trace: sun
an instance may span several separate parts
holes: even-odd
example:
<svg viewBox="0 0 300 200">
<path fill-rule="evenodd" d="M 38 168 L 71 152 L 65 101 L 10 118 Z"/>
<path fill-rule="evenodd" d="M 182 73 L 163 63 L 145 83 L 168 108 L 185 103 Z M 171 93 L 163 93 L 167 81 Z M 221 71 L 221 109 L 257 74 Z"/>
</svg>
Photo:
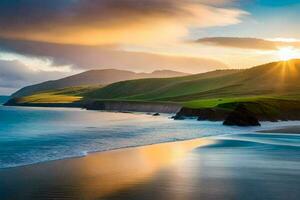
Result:
<svg viewBox="0 0 300 200">
<path fill-rule="evenodd" d="M 284 61 L 289 61 L 287 60 L 293 59 L 299 57 L 300 57 L 299 55 L 299 51 L 298 53 L 297 50 L 292 47 L 283 47 L 285 48 L 280 48 L 277 52 L 279 58 Z"/>
</svg>

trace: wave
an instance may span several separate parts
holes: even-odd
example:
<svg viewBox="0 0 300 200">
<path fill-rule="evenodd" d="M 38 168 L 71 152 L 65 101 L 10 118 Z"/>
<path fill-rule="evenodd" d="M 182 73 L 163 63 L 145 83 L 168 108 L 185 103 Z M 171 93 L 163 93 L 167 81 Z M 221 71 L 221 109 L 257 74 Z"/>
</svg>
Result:
<svg viewBox="0 0 300 200">
<path fill-rule="evenodd" d="M 213 122 L 190 120 L 178 121 L 170 120 L 168 115 L 156 116 L 128 113 L 111 113 L 92 111 L 83 111 L 75 109 L 59 109 L 5 108 L 0 108 L 0 168 L 7 168 L 28 165 L 56 160 L 86 156 L 90 153 L 132 147 L 185 140 L 207 137 L 211 137 L 216 140 L 221 141 L 221 139 L 247 140 L 266 143 L 281 144 L 286 144 L 298 146 L 300 142 L 289 136 L 272 136 L 260 137 L 268 134 L 255 134 L 256 130 L 270 129 L 280 125 L 284 125 L 291 124 L 291 122 L 269 123 L 263 123 L 262 128 L 223 127 L 221 122 Z M 242 144 L 235 141 L 235 145 L 251 145 L 246 143 Z"/>
</svg>

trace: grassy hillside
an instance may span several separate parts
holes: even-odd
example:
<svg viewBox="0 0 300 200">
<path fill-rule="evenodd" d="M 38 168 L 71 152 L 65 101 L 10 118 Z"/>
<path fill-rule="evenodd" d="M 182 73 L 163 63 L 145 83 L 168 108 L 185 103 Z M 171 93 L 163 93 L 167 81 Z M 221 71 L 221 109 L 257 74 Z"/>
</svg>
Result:
<svg viewBox="0 0 300 200">
<path fill-rule="evenodd" d="M 276 62 L 263 65 L 244 70 L 221 70 L 195 75 L 182 77 L 170 78 L 143 79 L 119 82 L 101 88 L 95 87 L 76 87 L 59 90 L 44 92 L 38 94 L 17 99 L 17 103 L 60 103 L 94 101 L 111 101 L 156 102 L 174 102 L 182 105 L 186 108 L 195 109 L 210 109 L 231 110 L 235 108 L 238 103 L 243 103 L 254 112 L 268 119 L 272 119 L 272 117 L 281 115 L 281 119 L 291 119 L 295 114 L 290 112 L 300 111 L 300 60 L 293 60 L 286 62 Z M 282 116 L 283 111 L 286 115 Z"/>
<path fill-rule="evenodd" d="M 79 87 L 73 87 L 65 88 L 57 90 L 53 90 L 47 91 L 32 95 L 18 98 L 17 103 L 22 104 L 26 103 L 27 104 L 38 104 L 53 103 L 57 104 L 58 103 L 72 103 L 80 101 L 83 97 L 85 93 L 89 92 L 96 89 L 98 89 L 102 86 L 83 86 Z"/>
<path fill-rule="evenodd" d="M 174 71 L 166 70 L 155 71 L 151 73 L 137 73 L 129 71 L 112 69 L 106 69 L 102 70 L 92 70 L 64 78 L 58 80 L 48 81 L 38 84 L 25 87 L 12 94 L 12 97 L 22 97 L 26 96 L 31 95 L 45 91 L 61 89 L 68 87 L 76 87 L 86 85 L 106 85 L 117 82 L 126 80 L 130 80 L 144 78 L 158 78 L 175 77 L 187 75 L 187 74 L 179 72 Z"/>
<path fill-rule="evenodd" d="M 185 95 L 189 95 L 199 91 L 205 91 L 211 89 L 218 88 L 221 83 L 215 80 L 222 80 L 227 76 L 235 74 L 239 72 L 239 70 L 220 70 L 191 76 L 180 77 L 176 78 L 158 79 L 142 79 L 115 83 L 101 89 L 93 91 L 85 95 L 87 98 L 102 99 L 110 99 L 129 100 L 152 101 L 173 101 L 180 102 L 181 100 L 176 98 Z"/>
<path fill-rule="evenodd" d="M 287 62 L 272 63 L 245 70 L 239 70 L 217 71 L 198 75 L 175 78 L 163 79 L 145 79 L 119 82 L 91 92 L 85 95 L 87 98 L 102 99 L 128 100 L 151 101 L 165 101 L 186 103 L 192 101 L 192 103 L 185 104 L 196 106 L 198 101 L 201 107 L 203 101 L 210 99 L 209 101 L 213 102 L 220 98 L 225 98 L 229 101 L 241 98 L 274 97 L 274 98 L 283 97 L 293 99 L 299 97 L 300 93 L 300 59 Z"/>
</svg>

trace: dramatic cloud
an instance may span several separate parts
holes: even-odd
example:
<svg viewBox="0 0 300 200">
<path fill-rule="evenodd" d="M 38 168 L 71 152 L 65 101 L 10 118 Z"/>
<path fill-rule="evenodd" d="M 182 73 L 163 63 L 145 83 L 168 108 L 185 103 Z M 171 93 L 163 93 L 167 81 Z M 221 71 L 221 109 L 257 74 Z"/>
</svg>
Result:
<svg viewBox="0 0 300 200">
<path fill-rule="evenodd" d="M 218 68 L 225 68 L 225 64 L 219 61 L 211 59 L 187 57 L 175 56 L 169 56 L 156 54 L 136 52 L 131 52 L 119 50 L 112 48 L 101 46 L 68 45 L 64 44 L 57 44 L 38 42 L 34 42 L 11 40 L 0 40 L 0 51 L 10 52 L 30 56 L 41 57 L 45 57 L 52 60 L 54 65 L 71 65 L 76 68 L 83 69 L 90 69 L 94 68 L 96 69 L 111 68 L 124 69 L 136 71 L 150 71 L 158 69 L 168 69 L 194 73 L 206 71 Z"/>
<path fill-rule="evenodd" d="M 232 6 L 235 0 L 53 0 L 49 1 L 35 0 L 0 0 L 0 93 L 2 88 L 17 88 L 27 85 L 68 75 L 60 66 L 70 67 L 71 73 L 75 73 L 79 70 L 113 68 L 137 71 L 151 71 L 159 69 L 168 69 L 193 73 L 202 72 L 219 68 L 226 68 L 225 64 L 217 60 L 197 57 L 171 56 L 161 54 L 160 47 L 167 46 L 171 44 L 180 44 L 179 40 L 194 36 L 192 31 L 208 27 L 226 26 L 239 23 L 242 17 L 249 14 Z M 146 49 L 154 47 L 158 53 L 131 52 L 123 49 Z M 50 60 L 50 65 L 33 67 L 29 64 L 41 59 Z M 12 59 L 7 54 L 16 55 L 16 60 L 10 61 Z M 56 71 L 48 68 L 53 68 L 58 67 Z"/>
<path fill-rule="evenodd" d="M 240 17 L 246 14 L 245 12 L 237 9 L 216 7 L 232 0 L 215 0 L 211 1 L 203 0 L 110 0 L 53 0 L 49 1 L 31 0 L 22 1 L 18 0 L 2 0 L 0 3 L 0 37 L 5 38 L 72 44 L 86 44 L 90 45 L 101 44 L 126 44 L 173 40 L 186 35 L 190 27 L 201 27 L 222 26 L 239 23 Z"/>
<path fill-rule="evenodd" d="M 35 70 L 32 69 L 26 65 L 18 61 L 12 60 L 14 61 L 8 61 L 0 60 L 0 92 L 2 91 L 1 89 L 6 88 L 7 91 L 12 91 L 24 86 L 48 80 L 60 78 L 69 74 L 66 73 L 57 73 L 53 71 L 51 72 L 47 71 Z"/>
<path fill-rule="evenodd" d="M 202 44 L 219 46 L 224 47 L 239 48 L 246 49 L 267 50 L 278 50 L 279 48 L 286 47 L 292 47 L 299 48 L 300 46 L 300 42 L 296 41 L 290 41 L 286 40 L 285 42 L 282 38 L 282 40 L 267 40 L 255 38 L 248 38 L 228 37 L 213 37 L 209 38 L 203 38 L 196 41 L 198 43 L 202 43 Z"/>
</svg>

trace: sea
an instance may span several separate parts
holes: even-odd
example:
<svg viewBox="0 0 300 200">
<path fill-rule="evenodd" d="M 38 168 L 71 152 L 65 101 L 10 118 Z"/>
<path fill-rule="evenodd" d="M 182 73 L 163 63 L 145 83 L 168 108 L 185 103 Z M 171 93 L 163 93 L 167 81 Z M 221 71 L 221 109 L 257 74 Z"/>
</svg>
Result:
<svg viewBox="0 0 300 200">
<path fill-rule="evenodd" d="M 253 127 L 247 128 L 223 126 L 221 122 L 198 121 L 194 119 L 179 121 L 172 120 L 170 115 L 151 116 L 151 114 L 139 113 L 128 113 L 89 111 L 77 108 L 44 108 L 22 107 L 12 107 L 0 106 L 0 168 L 9 168 L 62 159 L 85 156 L 89 153 L 129 147 L 146 145 L 166 142 L 186 140 L 205 137 L 209 137 L 239 134 L 255 134 L 257 130 L 271 129 L 280 126 L 286 126 L 300 123 L 298 122 L 285 122 L 273 123 L 269 122 L 263 123 L 262 127 Z"/>
</svg>

